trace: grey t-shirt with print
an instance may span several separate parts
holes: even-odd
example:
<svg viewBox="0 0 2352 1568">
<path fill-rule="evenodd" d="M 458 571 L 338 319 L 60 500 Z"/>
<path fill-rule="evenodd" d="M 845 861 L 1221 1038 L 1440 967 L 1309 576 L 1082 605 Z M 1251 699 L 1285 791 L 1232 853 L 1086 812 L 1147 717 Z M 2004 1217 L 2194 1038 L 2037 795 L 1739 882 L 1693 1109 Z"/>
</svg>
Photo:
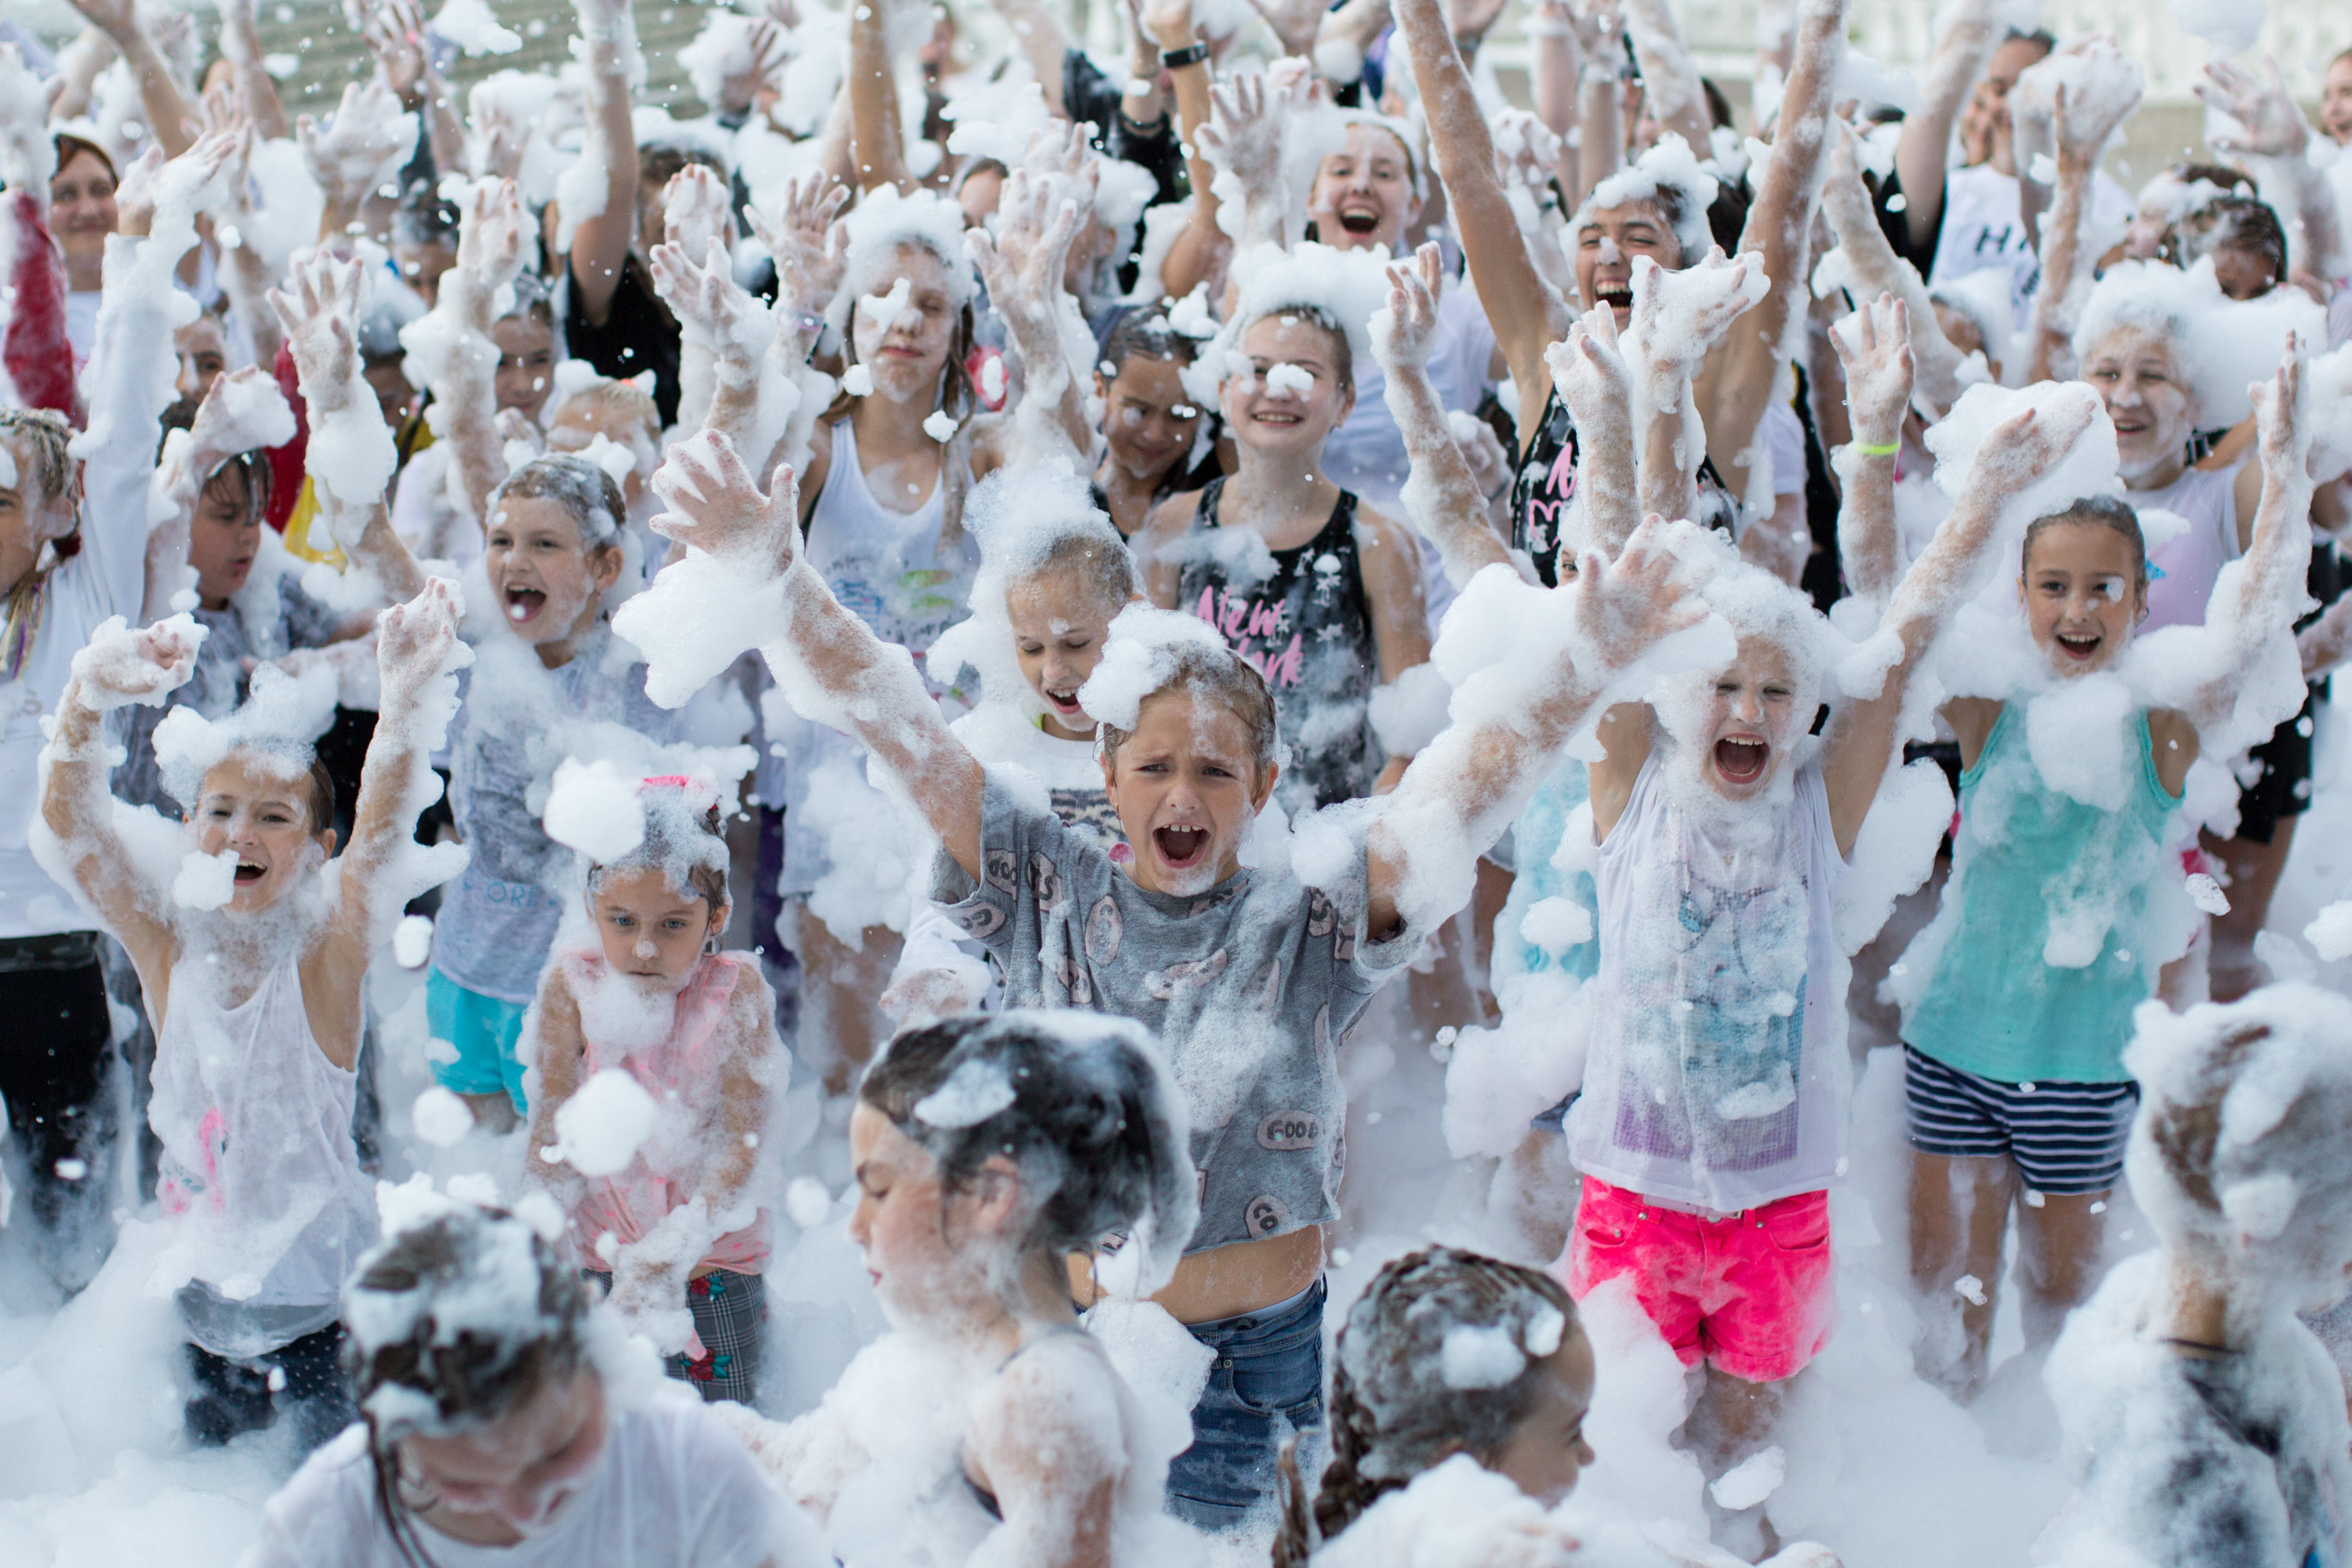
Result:
<svg viewBox="0 0 2352 1568">
<path fill-rule="evenodd" d="M 932 896 L 961 928 L 986 945 L 1003 970 L 1008 1006 L 1084 1007 L 1139 1021 L 1157 1036 L 1188 1099 L 1193 1160 L 1202 1175 L 1201 1214 L 1189 1253 L 1272 1237 L 1336 1219 L 1345 1111 L 1334 1047 L 1381 984 L 1413 955 L 1422 933 L 1410 928 L 1377 944 L 1363 941 L 1361 894 L 1312 889 L 1292 877 L 1244 870 L 1196 898 L 1150 893 L 1121 873 L 1093 833 L 1066 827 L 1050 809 L 992 773 L 986 784 L 982 827 L 983 878 L 976 882 L 944 852 L 936 858 Z"/>
</svg>

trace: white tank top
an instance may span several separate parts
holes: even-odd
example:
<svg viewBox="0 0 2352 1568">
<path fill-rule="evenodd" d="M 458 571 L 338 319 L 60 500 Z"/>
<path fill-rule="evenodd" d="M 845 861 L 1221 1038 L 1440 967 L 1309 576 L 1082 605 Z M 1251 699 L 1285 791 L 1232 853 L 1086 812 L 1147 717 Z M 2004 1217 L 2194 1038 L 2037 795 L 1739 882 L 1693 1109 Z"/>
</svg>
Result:
<svg viewBox="0 0 2352 1568">
<path fill-rule="evenodd" d="M 1831 910 L 1842 871 L 1819 757 L 1799 765 L 1785 815 L 1770 832 L 1733 841 L 1673 800 L 1664 770 L 1685 763 L 1662 736 L 1642 769 L 1623 813 L 1598 850 L 1599 960 L 1583 1089 L 1567 1121 L 1571 1160 L 1582 1172 L 1642 1194 L 1726 1214 L 1831 1185 L 1838 1174 L 1848 1072 L 1843 1038 L 1844 966 L 1833 945 Z"/>
<path fill-rule="evenodd" d="M 159 1195 L 175 1227 L 174 1241 L 194 1248 L 194 1283 L 210 1289 L 182 1295 L 183 1315 L 191 1334 L 208 1349 L 232 1357 L 259 1354 L 336 1320 L 342 1282 L 377 1231 L 372 1184 L 360 1170 L 352 1131 L 357 1075 L 330 1063 L 311 1033 L 303 1002 L 298 956 L 288 953 L 243 1003 L 225 1007 L 215 989 L 219 970 L 202 951 L 190 951 L 174 969 L 167 1015 L 158 1042 L 149 1121 L 163 1144 Z"/>
<path fill-rule="evenodd" d="M 841 604 L 863 619 L 877 637 L 923 654 L 941 631 L 963 617 L 978 552 L 968 531 L 960 531 L 955 543 L 942 550 L 946 489 L 945 474 L 914 511 L 897 510 L 881 503 L 870 490 L 860 462 L 851 418 L 844 418 L 832 427 L 831 458 L 824 484 L 811 516 L 805 544 L 808 559 Z M 946 462 L 957 460 L 951 449 L 942 448 Z"/>
<path fill-rule="evenodd" d="M 2143 633 L 2175 625 L 2201 625 L 2219 570 L 2241 555 L 2234 485 L 2246 459 L 2242 458 L 2220 471 L 2190 468 L 2169 485 L 2155 489 L 2130 491 L 2126 498 L 2137 511 L 2163 510 L 2180 516 L 2189 526 L 2176 537 L 2149 552 L 2152 579 L 2148 592 L 2149 616 L 2138 629 Z"/>
</svg>

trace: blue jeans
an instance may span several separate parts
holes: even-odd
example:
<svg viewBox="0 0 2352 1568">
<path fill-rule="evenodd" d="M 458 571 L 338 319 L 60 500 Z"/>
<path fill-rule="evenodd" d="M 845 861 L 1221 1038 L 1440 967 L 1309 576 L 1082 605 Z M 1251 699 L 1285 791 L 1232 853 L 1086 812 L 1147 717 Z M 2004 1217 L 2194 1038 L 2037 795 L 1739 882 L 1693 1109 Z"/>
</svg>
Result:
<svg viewBox="0 0 2352 1568">
<path fill-rule="evenodd" d="M 1213 1531 L 1240 1522 L 1276 1488 L 1276 1463 L 1282 1442 L 1291 1434 L 1320 1429 L 1324 1422 L 1322 1322 L 1328 1291 L 1319 1277 L 1301 1301 L 1271 1316 L 1246 1315 L 1189 1325 L 1191 1333 L 1216 1354 L 1202 1394 L 1192 1413 L 1194 1442 L 1171 1463 L 1167 1482 L 1167 1510 L 1200 1529 Z M 1310 1475 L 1316 1468 L 1302 1455 L 1302 1471 Z"/>
</svg>

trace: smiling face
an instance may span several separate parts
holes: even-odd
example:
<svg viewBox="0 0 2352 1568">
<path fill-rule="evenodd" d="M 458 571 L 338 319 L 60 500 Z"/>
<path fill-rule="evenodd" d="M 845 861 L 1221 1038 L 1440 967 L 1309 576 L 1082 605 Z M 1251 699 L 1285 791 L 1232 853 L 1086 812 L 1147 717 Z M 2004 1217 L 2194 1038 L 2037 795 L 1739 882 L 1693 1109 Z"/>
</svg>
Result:
<svg viewBox="0 0 2352 1568">
<path fill-rule="evenodd" d="M 1498 1449 L 1481 1458 L 1486 1468 L 1514 1481 L 1522 1492 L 1549 1510 L 1572 1493 L 1582 1468 L 1596 1458 L 1583 1430 L 1594 1387 L 1595 1363 L 1591 1343 L 1580 1331 L 1531 1370 L 1537 1387 L 1534 1405 Z"/>
<path fill-rule="evenodd" d="M 1682 248 L 1675 229 L 1659 203 L 1647 199 L 1587 212 L 1578 232 L 1575 268 L 1581 299 L 1609 305 L 1622 331 L 1630 321 L 1633 302 L 1632 285 L 1633 259 L 1647 255 L 1670 271 L 1683 265 Z"/>
<path fill-rule="evenodd" d="M 2352 145 L 2352 50 L 2339 55 L 2330 62 L 2324 79 L 2320 110 L 2320 124 L 2323 132 L 2340 145 Z"/>
<path fill-rule="evenodd" d="M 2116 435 L 2120 471 L 2128 488 L 2147 488 L 2169 483 L 2185 463 L 2186 445 L 2193 430 L 2194 408 L 2172 338 L 2163 331 L 2121 323 L 2105 333 L 2084 358 L 2080 378 L 2099 392 Z"/>
<path fill-rule="evenodd" d="M 623 563 L 619 549 L 610 543 L 591 549 L 583 543 L 579 523 L 562 503 L 544 497 L 508 497 L 498 501 L 487 537 L 484 563 L 495 601 L 516 635 L 536 646 L 567 644 L 589 627 L 598 611 L 600 597 L 617 579 Z"/>
<path fill-rule="evenodd" d="M 888 264 L 878 269 L 877 288 L 853 307 L 853 337 L 856 361 L 869 368 L 876 393 L 898 403 L 934 400 L 953 345 L 960 310 L 950 287 L 948 269 L 940 258 L 926 247 L 908 243 L 896 248 Z M 892 313 L 866 301 L 888 295 L 902 277 L 910 284 L 905 304 Z"/>
<path fill-rule="evenodd" d="M 1367 249 L 1376 245 L 1385 246 L 1392 257 L 1404 254 L 1403 235 L 1419 221 L 1423 205 L 1413 189 L 1412 163 L 1404 145 L 1395 134 L 1379 126 L 1360 122 L 1349 125 L 1342 149 L 1322 159 L 1310 192 L 1308 214 L 1323 244 L 1340 249 Z"/>
<path fill-rule="evenodd" d="M 585 897 L 608 964 L 614 973 L 664 982 L 674 989 L 684 985 L 698 962 L 706 939 L 725 928 L 730 908 L 723 903 L 714 910 L 698 891 L 679 891 L 658 868 L 642 868 L 599 870 Z"/>
<path fill-rule="evenodd" d="M 500 354 L 494 376 L 496 405 L 499 410 L 513 408 L 533 415 L 546 399 L 553 367 L 553 327 L 536 309 L 503 318 L 491 325 L 490 335 Z"/>
<path fill-rule="evenodd" d="M 1181 384 L 1181 368 L 1176 362 L 1149 353 L 1133 353 L 1118 368 L 1118 374 L 1106 381 L 1097 371 L 1095 389 L 1105 404 L 1102 429 L 1113 462 L 1137 480 L 1155 480 L 1166 474 L 1191 452 L 1202 415 Z"/>
<path fill-rule="evenodd" d="M 86 150 L 77 150 L 60 164 L 50 183 L 50 226 L 63 249 L 75 289 L 95 288 L 103 258 L 105 238 L 117 230 L 116 182 L 102 159 Z"/>
<path fill-rule="evenodd" d="M 2048 55 L 2048 46 L 2037 40 L 2021 37 L 2007 39 L 1995 48 L 1975 89 L 1962 126 L 1963 139 L 1973 161 L 1991 160 L 2004 168 L 2011 162 L 2011 123 L 2008 100 L 2020 76 Z"/>
<path fill-rule="evenodd" d="M 1699 739 L 1705 749 L 1701 773 L 1717 791 L 1737 800 L 1764 792 L 1804 729 L 1796 711 L 1796 681 L 1791 661 L 1784 647 L 1758 637 L 1741 637 L 1734 664 L 1716 678 Z"/>
<path fill-rule="evenodd" d="M 2068 521 L 2040 527 L 2028 537 L 2020 584 L 2032 637 L 2058 674 L 2072 678 L 2108 668 L 2121 656 L 2147 606 L 2140 561 L 2130 542 L 2116 530 L 2097 522 Z"/>
<path fill-rule="evenodd" d="M 1099 662 L 1110 622 L 1123 605 L 1109 604 L 1079 573 L 1063 570 L 1009 584 L 1005 597 L 1016 657 L 1024 679 L 1044 705 L 1045 731 L 1064 740 L 1091 739 L 1096 724 L 1078 702 L 1076 693 Z"/>
<path fill-rule="evenodd" d="M 197 593 L 205 609 L 221 610 L 247 580 L 259 548 L 261 520 L 247 490 L 247 479 L 243 469 L 233 463 L 221 468 L 204 487 L 191 521 L 187 563 L 197 574 Z"/>
<path fill-rule="evenodd" d="M 1234 874 L 1239 869 L 1239 851 L 1273 787 L 1278 769 L 1269 764 L 1261 773 L 1249 725 L 1229 707 L 1185 689 L 1164 689 L 1143 700 L 1136 727 L 1105 761 L 1106 791 L 1134 853 L 1129 873 L 1139 888 L 1177 896 L 1198 896 Z"/>
<path fill-rule="evenodd" d="M 1239 348 L 1255 369 L 1250 376 L 1229 375 L 1219 389 L 1223 414 L 1238 442 L 1258 452 L 1315 459 L 1328 435 L 1353 408 L 1353 392 L 1339 383 L 1339 348 L 1333 331 L 1303 315 L 1278 313 L 1261 318 L 1242 333 Z M 1282 385 L 1269 384 L 1267 372 L 1276 365 L 1289 365 L 1313 378 L 1302 390 L 1288 374 L 1276 378 Z"/>
<path fill-rule="evenodd" d="M 609 1430 L 609 1413 L 600 1378 L 583 1368 L 562 1382 L 544 1387 L 519 1409 L 480 1427 L 448 1436 L 405 1435 L 399 1442 L 401 1468 L 412 1489 L 436 1498 L 427 1515 L 463 1515 L 463 1536 L 505 1545 L 544 1531 L 585 1482 L 602 1457 Z"/>
<path fill-rule="evenodd" d="M 860 1248 L 878 1297 L 898 1322 L 915 1326 L 950 1320 L 984 1289 L 990 1271 L 973 1266 L 975 1251 L 994 1250 L 1012 1220 L 1017 1184 L 1011 1163 L 1000 1157 L 988 1163 L 971 1186 L 950 1191 L 930 1153 L 902 1133 L 883 1112 L 861 1100 L 850 1114 L 849 1142 L 858 1200 L 846 1226 L 847 1237 Z"/>
<path fill-rule="evenodd" d="M 331 825 L 314 834 L 310 827 L 311 792 L 308 778 L 293 777 L 245 752 L 233 752 L 205 773 L 195 810 L 187 818 L 198 852 L 212 858 L 233 849 L 237 858 L 230 911 L 250 914 L 270 908 L 332 853 L 335 837 Z"/>
</svg>

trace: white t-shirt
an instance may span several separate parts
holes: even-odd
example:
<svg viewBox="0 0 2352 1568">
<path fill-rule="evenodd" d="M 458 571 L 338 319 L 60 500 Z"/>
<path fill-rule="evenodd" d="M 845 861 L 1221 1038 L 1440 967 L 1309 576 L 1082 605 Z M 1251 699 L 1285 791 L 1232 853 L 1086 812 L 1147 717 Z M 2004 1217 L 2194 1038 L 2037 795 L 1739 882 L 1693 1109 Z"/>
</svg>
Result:
<svg viewBox="0 0 2352 1568">
<path fill-rule="evenodd" d="M 825 1562 L 812 1524 L 768 1485 L 737 1438 L 691 1394 L 666 1390 L 644 1409 L 614 1412 L 602 1461 L 544 1532 L 506 1548 L 455 1541 L 418 1521 L 426 1551 L 440 1568 L 813 1568 Z M 366 1426 L 355 1424 L 314 1454 L 263 1509 L 261 1539 L 247 1554 L 241 1568 L 410 1568 L 378 1508 Z"/>
<path fill-rule="evenodd" d="M 2041 278 L 2040 264 L 2021 215 L 2019 179 L 1985 163 L 1948 172 L 1944 215 L 1928 282 L 1933 285 L 1990 268 L 2004 268 L 2010 278 L 2012 331 L 2023 331 Z M 2103 174 L 2094 174 L 2091 200 L 2093 228 L 2121 228 L 2131 217 L 2135 207 L 2129 194 Z"/>
</svg>

